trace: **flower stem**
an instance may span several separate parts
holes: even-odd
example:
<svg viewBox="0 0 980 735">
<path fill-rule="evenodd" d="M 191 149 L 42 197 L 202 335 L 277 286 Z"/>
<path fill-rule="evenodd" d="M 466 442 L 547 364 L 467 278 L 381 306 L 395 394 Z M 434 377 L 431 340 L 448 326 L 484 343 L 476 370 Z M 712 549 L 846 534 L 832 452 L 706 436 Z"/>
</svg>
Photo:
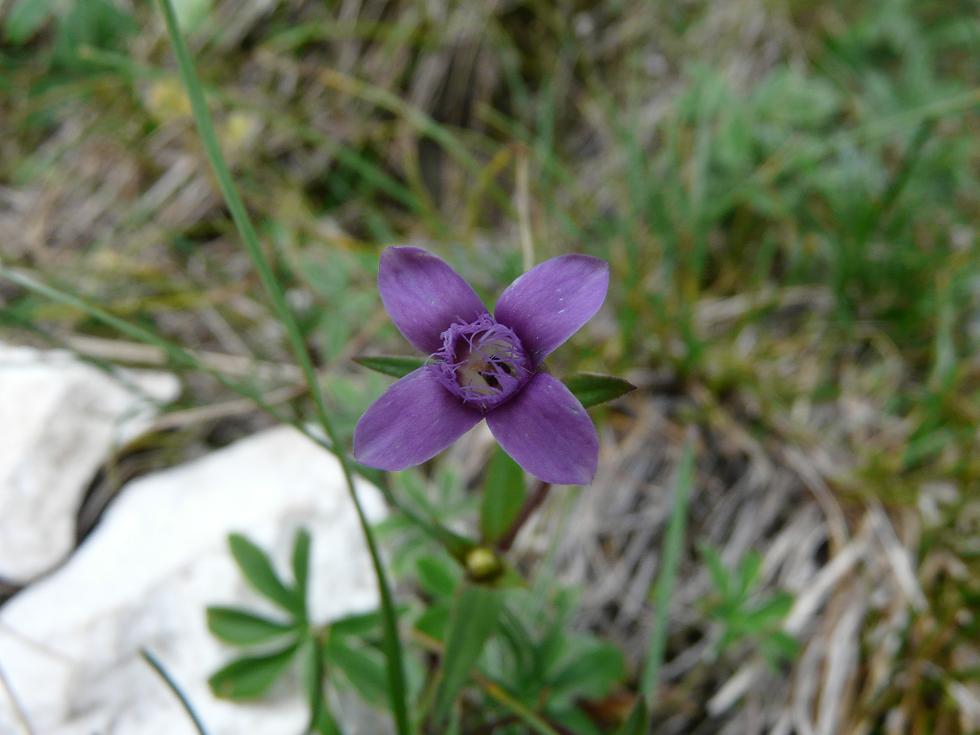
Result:
<svg viewBox="0 0 980 735">
<path fill-rule="evenodd" d="M 551 484 L 543 481 L 539 481 L 531 495 L 525 501 L 513 522 L 506 532 L 497 543 L 498 550 L 507 551 L 511 548 L 519 532 L 524 525 L 545 500 L 551 488 Z"/>
<path fill-rule="evenodd" d="M 399 735 L 409 735 L 411 728 L 408 716 L 403 656 L 393 598 L 377 544 L 354 485 L 351 463 L 342 449 L 336 432 L 326 410 L 324 398 L 305 340 L 267 257 L 260 244 L 257 233 L 234 183 L 221 151 L 202 88 L 185 42 L 178 26 L 172 0 L 160 0 L 165 21 L 204 150 L 233 220 L 277 316 L 285 328 L 290 346 L 309 387 L 317 417 L 339 461 L 370 555 L 379 591 L 383 620 L 387 678 L 394 722 Z"/>
</svg>

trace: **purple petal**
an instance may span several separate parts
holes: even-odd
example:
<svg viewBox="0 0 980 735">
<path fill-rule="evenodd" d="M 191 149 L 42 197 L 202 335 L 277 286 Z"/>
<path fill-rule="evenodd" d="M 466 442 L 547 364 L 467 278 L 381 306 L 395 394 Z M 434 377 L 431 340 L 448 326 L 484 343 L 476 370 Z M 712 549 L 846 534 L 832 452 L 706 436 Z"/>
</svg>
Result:
<svg viewBox="0 0 980 735">
<path fill-rule="evenodd" d="M 560 380 L 546 373 L 538 373 L 515 397 L 487 415 L 489 428 L 504 450 L 527 471 L 541 480 L 556 484 L 589 484 L 595 475 L 598 459 L 598 437 L 595 427 L 583 406 Z"/>
<path fill-rule="evenodd" d="M 422 249 L 414 247 L 388 247 L 381 254 L 378 278 L 379 291 L 387 312 L 406 339 L 425 354 L 432 354 L 442 347 L 440 336 L 454 321 L 472 322 L 488 312 L 472 288 L 444 261 Z"/>
<path fill-rule="evenodd" d="M 481 420 L 482 414 L 477 410 L 466 406 L 439 384 L 427 365 L 412 372 L 389 387 L 367 410 L 358 421 L 354 434 L 354 456 L 357 461 L 368 466 L 384 470 L 394 471 L 422 463 L 436 455 Z"/>
<path fill-rule="evenodd" d="M 498 321 L 515 330 L 532 359 L 537 363 L 564 342 L 591 318 L 603 304 L 608 286 L 609 268 L 604 261 L 589 256 L 574 254 L 557 257 L 540 264 L 518 278 L 503 292 L 496 305 L 495 316 Z"/>
</svg>

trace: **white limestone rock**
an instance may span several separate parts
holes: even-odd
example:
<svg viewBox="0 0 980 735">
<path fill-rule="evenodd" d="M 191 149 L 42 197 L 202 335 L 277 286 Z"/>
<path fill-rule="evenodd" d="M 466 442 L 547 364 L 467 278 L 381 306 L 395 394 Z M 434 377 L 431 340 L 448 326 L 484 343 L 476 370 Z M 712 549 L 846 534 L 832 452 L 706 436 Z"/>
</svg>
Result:
<svg viewBox="0 0 980 735">
<path fill-rule="evenodd" d="M 46 351 L 0 345 L 0 577 L 20 584 L 52 568 L 73 549 L 75 537 L 75 520 L 83 492 L 113 447 L 138 435 L 157 412 L 156 405 L 175 399 L 180 387 L 175 377 L 167 373 L 120 372 L 118 379 L 75 359 L 69 352 Z"/>
<path fill-rule="evenodd" d="M 277 428 L 241 441 L 194 462 L 136 480 L 125 487 L 94 532 L 62 568 L 0 607 L 0 663 L 35 732 L 50 735 L 190 735 L 194 730 L 170 692 L 138 656 L 143 646 L 154 652 L 186 692 L 213 735 L 289 735 L 304 731 L 306 708 L 297 679 L 277 687 L 263 700 L 245 705 L 215 700 L 205 679 L 234 654 L 234 650 L 215 641 L 206 630 L 204 607 L 210 604 L 232 604 L 276 614 L 276 609 L 257 596 L 241 578 L 227 549 L 227 534 L 239 531 L 272 553 L 284 571 L 294 533 L 301 526 L 312 532 L 311 615 L 319 621 L 376 607 L 376 589 L 369 558 L 337 460 L 291 428 Z M 347 734 L 377 735 L 389 731 L 382 716 L 348 702 L 337 715 Z M 372 521 L 385 517 L 384 503 L 375 487 L 360 485 L 359 494 Z M 14 708 L 0 691 L 0 734 L 18 733 Z"/>
</svg>

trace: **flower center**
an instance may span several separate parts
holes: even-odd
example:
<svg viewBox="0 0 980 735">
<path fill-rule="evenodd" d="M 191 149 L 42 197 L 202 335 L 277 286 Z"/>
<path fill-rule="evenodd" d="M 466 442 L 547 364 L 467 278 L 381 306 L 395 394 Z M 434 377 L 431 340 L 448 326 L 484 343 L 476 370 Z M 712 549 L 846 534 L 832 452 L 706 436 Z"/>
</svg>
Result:
<svg viewBox="0 0 980 735">
<path fill-rule="evenodd" d="M 472 323 L 454 323 L 442 333 L 443 348 L 432 356 L 437 377 L 442 385 L 465 402 L 474 404 L 483 410 L 498 405 L 518 391 L 531 375 L 531 364 L 517 335 L 509 328 L 496 322 L 488 313 Z"/>
</svg>

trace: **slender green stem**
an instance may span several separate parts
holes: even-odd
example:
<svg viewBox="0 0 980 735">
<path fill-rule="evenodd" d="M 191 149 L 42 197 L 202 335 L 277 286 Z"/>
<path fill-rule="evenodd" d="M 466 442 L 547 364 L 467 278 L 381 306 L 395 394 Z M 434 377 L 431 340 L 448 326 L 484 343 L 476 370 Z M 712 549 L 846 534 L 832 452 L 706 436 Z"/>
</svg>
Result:
<svg viewBox="0 0 980 735">
<path fill-rule="evenodd" d="M 531 495 L 525 501 L 511 525 L 497 543 L 498 550 L 507 551 L 511 548 L 520 530 L 545 500 L 551 488 L 551 483 L 539 481 Z"/>
<path fill-rule="evenodd" d="M 176 682 L 158 659 L 148 649 L 141 649 L 140 655 L 157 674 L 177 698 L 188 716 L 192 722 L 199 735 L 207 735 L 207 732 L 201 720 L 194 709 L 188 698 Z"/>
<path fill-rule="evenodd" d="M 648 649 L 647 658 L 641 681 L 641 692 L 645 693 L 651 708 L 654 704 L 659 674 L 665 651 L 669 605 L 676 579 L 681 549 L 684 539 L 688 502 L 693 481 L 694 457 L 693 442 L 688 442 L 683 451 L 677 474 L 674 503 L 661 555 L 661 569 L 653 592 L 655 615 Z"/>
<path fill-rule="evenodd" d="M 408 716 L 402 652 L 392 595 L 376 541 L 356 491 L 350 462 L 340 447 L 338 436 L 327 413 L 324 399 L 311 358 L 298 325 L 286 301 L 285 295 L 259 242 L 257 234 L 234 184 L 220 148 L 202 88 L 195 71 L 190 55 L 178 26 L 172 0 L 160 0 L 171 41 L 190 101 L 194 118 L 204 149 L 234 222 L 276 313 L 286 330 L 291 348 L 309 387 L 319 422 L 336 451 L 369 551 L 377 580 L 384 622 L 386 666 L 394 719 L 399 735 L 410 735 L 410 724 Z"/>
<path fill-rule="evenodd" d="M 532 731 L 541 735 L 558 735 L 557 731 L 543 719 L 520 702 L 495 682 L 480 676 L 475 676 L 475 678 L 488 696 L 497 701 L 525 723 Z"/>
</svg>

